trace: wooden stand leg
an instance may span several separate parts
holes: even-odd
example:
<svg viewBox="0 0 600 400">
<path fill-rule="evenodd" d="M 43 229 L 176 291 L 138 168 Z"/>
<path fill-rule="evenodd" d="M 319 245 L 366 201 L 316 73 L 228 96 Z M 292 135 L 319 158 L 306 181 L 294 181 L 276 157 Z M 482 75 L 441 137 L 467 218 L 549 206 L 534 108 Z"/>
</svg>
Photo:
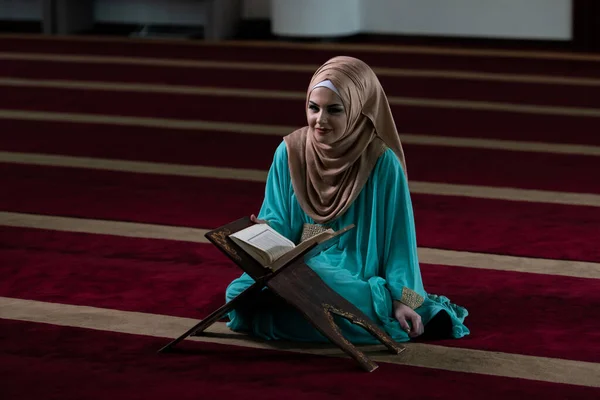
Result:
<svg viewBox="0 0 600 400">
<path fill-rule="evenodd" d="M 399 354 L 406 349 L 405 347 L 392 340 L 388 335 L 370 321 L 360 318 L 353 314 L 336 308 L 327 304 L 326 309 L 330 312 L 348 320 L 352 323 L 360 326 L 363 328 L 376 338 L 383 344 L 384 344 L 389 351 L 395 354 Z"/>
<path fill-rule="evenodd" d="M 329 310 L 322 309 L 327 318 L 325 319 L 315 319 L 311 321 L 317 330 L 318 330 L 332 342 L 352 358 L 367 372 L 371 372 L 378 368 L 377 364 L 367 357 L 364 353 L 359 350 L 343 336 L 339 328 L 335 322 L 332 314 Z"/>
<path fill-rule="evenodd" d="M 212 313 L 193 327 L 180 336 L 161 348 L 158 353 L 166 352 L 183 340 L 190 336 L 197 336 L 232 310 L 243 301 L 249 301 L 251 296 L 255 294 L 264 287 L 264 283 L 260 282 L 256 282 L 241 293 L 236 297 Z"/>
</svg>

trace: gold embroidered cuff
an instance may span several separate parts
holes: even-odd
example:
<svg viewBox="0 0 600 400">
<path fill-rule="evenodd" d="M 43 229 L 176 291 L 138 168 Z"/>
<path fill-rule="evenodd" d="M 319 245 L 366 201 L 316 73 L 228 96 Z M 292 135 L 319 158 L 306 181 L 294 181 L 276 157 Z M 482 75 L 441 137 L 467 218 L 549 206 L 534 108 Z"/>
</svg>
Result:
<svg viewBox="0 0 600 400">
<path fill-rule="evenodd" d="M 303 225 L 303 230 L 302 232 L 300 241 L 302 242 L 318 234 L 327 230 L 328 228 L 325 227 L 321 225 L 313 224 L 309 224 L 307 223 Z"/>
<path fill-rule="evenodd" d="M 420 295 L 414 291 L 406 287 L 404 287 L 402 291 L 402 296 L 399 301 L 404 304 L 408 306 L 412 309 L 416 309 L 422 305 L 424 301 L 424 297 Z"/>
</svg>

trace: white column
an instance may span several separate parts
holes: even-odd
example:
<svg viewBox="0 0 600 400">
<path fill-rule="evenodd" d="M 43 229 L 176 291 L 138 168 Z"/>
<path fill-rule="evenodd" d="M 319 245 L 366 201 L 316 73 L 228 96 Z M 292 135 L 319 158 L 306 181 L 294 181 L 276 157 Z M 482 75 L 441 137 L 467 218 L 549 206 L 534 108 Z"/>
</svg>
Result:
<svg viewBox="0 0 600 400">
<path fill-rule="evenodd" d="M 362 26 L 364 32 L 378 34 L 402 34 L 415 35 L 469 37 L 544 40 L 542 39 L 571 40 L 572 0 L 402 0 L 364 0 Z"/>
<path fill-rule="evenodd" d="M 344 36 L 359 33 L 361 29 L 361 0 L 271 0 L 271 13 L 272 33 L 280 36 L 303 37 L 329 37 Z"/>
</svg>

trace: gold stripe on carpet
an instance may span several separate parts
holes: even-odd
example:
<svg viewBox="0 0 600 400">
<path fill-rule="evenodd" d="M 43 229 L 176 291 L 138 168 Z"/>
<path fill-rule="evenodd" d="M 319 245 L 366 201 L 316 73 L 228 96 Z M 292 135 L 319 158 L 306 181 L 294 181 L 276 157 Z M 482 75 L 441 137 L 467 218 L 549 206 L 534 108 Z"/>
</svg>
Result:
<svg viewBox="0 0 600 400">
<path fill-rule="evenodd" d="M 207 229 L 140 223 L 93 219 L 67 217 L 9 212 L 0 211 L 0 226 L 41 229 L 67 232 L 106 235 L 136 238 L 170 240 L 197 243 L 210 243 L 204 236 L 208 231 Z"/>
<path fill-rule="evenodd" d="M 190 60 L 141 57 L 124 57 L 114 56 L 57 54 L 0 52 L 0 60 L 16 60 L 20 61 L 101 64 L 150 66 L 170 68 L 225 69 L 235 71 L 254 71 L 297 72 L 306 73 L 307 80 L 320 65 L 313 64 L 291 64 L 256 62 L 247 62 L 204 60 Z M 572 77 L 555 75 L 541 75 L 451 70 L 410 69 L 402 68 L 391 68 L 372 66 L 379 77 L 408 77 L 459 80 L 523 83 L 538 84 L 579 86 L 600 86 L 600 79 L 588 77 Z"/>
<path fill-rule="evenodd" d="M 94 124 L 99 124 L 152 127 L 159 128 L 189 130 L 206 130 L 239 133 L 274 135 L 282 136 L 289 133 L 298 128 L 292 127 L 285 127 L 273 125 L 267 125 L 240 123 L 231 123 L 211 121 L 187 120 L 128 116 L 117 116 L 97 114 L 64 113 L 37 111 L 7 110 L 4 109 L 0 111 L 0 118 L 5 119 L 15 119 L 24 120 Z"/>
<path fill-rule="evenodd" d="M 216 131 L 233 133 L 284 136 L 294 131 L 297 127 L 289 126 L 267 125 L 211 121 L 119 116 L 95 114 L 65 113 L 13 110 L 0 110 L 0 119 L 9 119 L 38 121 L 101 124 L 152 127 L 156 127 L 168 129 L 208 131 L 212 134 Z M 409 144 L 502 150 L 595 156 L 600 156 L 600 146 L 554 143 L 471 138 L 451 137 L 418 134 L 400 133 L 401 139 L 404 144 Z"/>
<path fill-rule="evenodd" d="M 531 142 L 529 141 L 515 141 L 495 139 L 466 138 L 416 134 L 400 133 L 401 141 L 406 144 L 470 148 L 486 149 L 508 151 L 532 152 L 594 156 L 600 156 L 600 146 L 567 144 L 561 143 Z"/>
<path fill-rule="evenodd" d="M 576 277 L 594 279 L 600 279 L 600 263 L 564 260 L 523 257 L 484 253 L 478 253 L 463 251 L 436 249 L 434 248 L 418 248 L 418 255 L 421 264 L 428 264 L 454 266 L 482 269 L 553 275 Z"/>
<path fill-rule="evenodd" d="M 473 185 L 467 185 L 411 181 L 409 184 L 411 193 L 416 194 L 426 194 L 469 197 L 500 200 L 515 201 L 536 202 L 569 205 L 600 207 L 600 195 L 584 193 L 574 193 L 554 191 L 523 189 Z"/>
<path fill-rule="evenodd" d="M 139 84 L 115 82 L 78 81 L 64 80 L 48 80 L 9 78 L 0 78 L 0 85 L 16 87 L 38 87 L 61 89 L 92 90 L 126 92 L 157 93 L 209 96 L 221 96 L 260 99 L 293 100 L 304 100 L 306 96 L 305 92 L 229 88 L 173 85 Z M 600 109 L 595 108 L 569 107 L 541 105 L 529 105 L 497 102 L 448 99 L 435 99 L 388 96 L 389 105 L 399 105 L 417 107 L 472 110 L 534 114 L 586 117 L 600 117 Z"/>
<path fill-rule="evenodd" d="M 112 36 L 49 35 L 29 34 L 1 34 L 0 39 L 29 39 L 54 41 L 93 42 L 115 43 L 122 42 L 147 44 L 170 44 L 200 47 L 238 47 L 288 49 L 324 50 L 347 51 L 357 51 L 371 53 L 424 54 L 472 57 L 521 58 L 528 59 L 561 60 L 600 62 L 600 56 L 593 53 L 573 53 L 552 51 L 530 50 L 510 50 L 477 48 L 473 49 L 457 48 L 451 48 L 435 46 L 401 45 L 390 45 L 371 43 L 364 44 L 356 43 L 302 43 L 287 41 L 228 40 L 211 41 L 213 40 L 191 41 L 186 39 L 168 38 L 155 38 L 151 40 L 136 38 L 123 38 Z"/>
<path fill-rule="evenodd" d="M 232 168 L 159 163 L 95 158 L 77 157 L 58 155 L 51 155 L 28 153 L 6 152 L 0 151 L 0 162 L 35 165 L 77 168 L 83 168 L 132 173 L 142 173 L 175 176 L 183 176 L 199 178 L 233 179 L 238 180 L 261 182 L 266 182 L 267 171 L 248 169 L 238 169 Z"/>
<path fill-rule="evenodd" d="M 359 346 L 376 362 L 422 367 L 443 370 L 499 376 L 593 387 L 600 387 L 600 363 L 595 363 L 562 359 L 468 349 L 427 344 L 407 343 L 407 350 L 399 355 L 392 355 L 385 353 L 382 346 Z M 186 318 L 83 306 L 69 305 L 0 297 L 0 318 L 104 331 L 166 338 L 165 342 L 180 335 L 194 325 L 198 321 Z M 208 330 L 208 336 L 194 337 L 189 340 L 252 348 L 276 350 L 336 357 L 348 357 L 338 349 L 331 346 L 300 343 L 261 341 L 242 335 L 230 332 L 223 323 L 217 323 Z"/>
<path fill-rule="evenodd" d="M 230 168 L 135 161 L 81 157 L 30 153 L 8 152 L 0 152 L 0 162 L 43 166 L 93 169 L 110 171 L 205 178 L 240 180 L 258 182 L 266 182 L 268 171 L 264 170 Z M 410 193 L 444 196 L 454 196 L 515 201 L 536 202 L 569 205 L 600 207 L 600 195 L 595 194 L 508 188 L 472 185 L 450 184 L 429 182 L 409 181 Z"/>
<path fill-rule="evenodd" d="M 0 212 L 0 226 L 41 229 L 92 234 L 97 234 L 139 238 L 143 238 L 182 241 L 196 243 L 210 243 L 204 236 L 209 230 L 195 228 L 91 219 L 6 212 Z M 566 276 L 595 279 L 600 279 L 600 263 L 521 257 L 428 248 L 418 248 L 419 261 L 423 264 L 432 264 L 496 270 Z"/>
</svg>

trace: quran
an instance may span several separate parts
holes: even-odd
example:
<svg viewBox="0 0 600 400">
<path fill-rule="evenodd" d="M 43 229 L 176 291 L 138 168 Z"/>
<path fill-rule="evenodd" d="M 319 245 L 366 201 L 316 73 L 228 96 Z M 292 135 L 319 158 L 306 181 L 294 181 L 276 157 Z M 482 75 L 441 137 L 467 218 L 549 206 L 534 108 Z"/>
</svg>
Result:
<svg viewBox="0 0 600 400">
<path fill-rule="evenodd" d="M 268 225 L 263 223 L 258 223 L 229 235 L 229 238 L 239 246 L 249 255 L 257 261 L 264 267 L 274 271 L 285 265 L 299 254 L 301 254 L 314 245 L 318 245 L 320 251 L 335 244 L 338 237 L 355 226 L 352 224 L 338 231 L 322 228 L 319 231 L 309 228 L 316 225 L 305 224 L 303 235 L 301 242 L 297 245 Z"/>
</svg>

